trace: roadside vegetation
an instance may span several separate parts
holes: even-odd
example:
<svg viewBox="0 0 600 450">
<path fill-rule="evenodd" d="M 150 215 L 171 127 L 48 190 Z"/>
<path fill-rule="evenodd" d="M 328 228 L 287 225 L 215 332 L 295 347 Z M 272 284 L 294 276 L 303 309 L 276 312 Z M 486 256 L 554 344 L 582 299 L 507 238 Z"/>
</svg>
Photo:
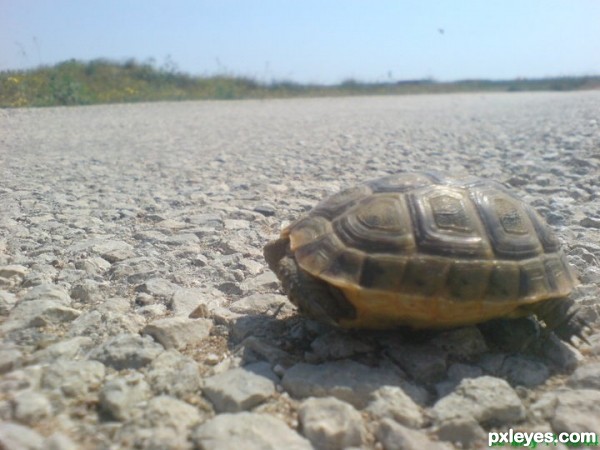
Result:
<svg viewBox="0 0 600 450">
<path fill-rule="evenodd" d="M 324 96 L 416 94 L 435 93 L 472 92 L 551 91 L 568 91 L 600 88 L 600 76 L 533 79 L 521 79 L 500 81 L 484 80 L 466 80 L 454 82 L 437 82 L 430 79 L 371 83 L 354 80 L 347 80 L 337 85 L 320 85 L 300 84 L 289 81 L 260 82 L 250 78 L 227 75 L 205 76 L 193 76 L 179 72 L 174 64 L 166 64 L 160 67 L 151 62 L 139 62 L 135 60 L 120 62 L 99 59 L 87 62 L 72 60 L 60 63 L 54 66 L 44 66 L 29 70 L 9 71 L 0 71 L 0 107 L 5 108 L 135 102 L 219 99 L 274 98 Z"/>
</svg>

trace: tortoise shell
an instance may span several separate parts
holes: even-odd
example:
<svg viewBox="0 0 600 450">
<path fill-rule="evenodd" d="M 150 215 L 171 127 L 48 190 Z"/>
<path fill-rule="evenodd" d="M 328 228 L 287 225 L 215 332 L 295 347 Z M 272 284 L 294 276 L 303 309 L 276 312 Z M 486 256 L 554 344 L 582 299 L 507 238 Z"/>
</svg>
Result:
<svg viewBox="0 0 600 450">
<path fill-rule="evenodd" d="M 310 212 L 283 230 L 279 242 L 285 242 L 287 250 L 301 271 L 339 290 L 354 309 L 353 314 L 335 320 L 339 326 L 353 328 L 387 328 L 406 324 L 416 328 L 440 328 L 476 323 L 499 317 L 517 317 L 525 315 L 523 306 L 568 295 L 577 283 L 556 238 L 539 214 L 497 182 L 476 178 L 455 179 L 434 173 L 404 173 L 377 179 L 342 191 L 321 202 Z M 291 299 L 297 304 L 309 300 Z"/>
</svg>

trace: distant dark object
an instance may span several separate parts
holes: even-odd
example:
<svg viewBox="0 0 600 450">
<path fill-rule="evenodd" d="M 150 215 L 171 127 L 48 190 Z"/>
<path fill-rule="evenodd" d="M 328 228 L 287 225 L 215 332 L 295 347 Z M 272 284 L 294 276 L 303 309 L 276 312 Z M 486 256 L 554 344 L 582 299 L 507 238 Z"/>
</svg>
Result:
<svg viewBox="0 0 600 450">
<path fill-rule="evenodd" d="M 438 28 L 438 32 L 443 35 L 444 33 L 445 35 L 445 30 L 442 28 Z"/>
<path fill-rule="evenodd" d="M 396 81 L 396 85 L 400 86 L 405 85 L 415 85 L 413 86 L 424 85 L 432 84 L 435 82 L 431 79 L 415 79 L 411 80 L 402 80 Z"/>
</svg>

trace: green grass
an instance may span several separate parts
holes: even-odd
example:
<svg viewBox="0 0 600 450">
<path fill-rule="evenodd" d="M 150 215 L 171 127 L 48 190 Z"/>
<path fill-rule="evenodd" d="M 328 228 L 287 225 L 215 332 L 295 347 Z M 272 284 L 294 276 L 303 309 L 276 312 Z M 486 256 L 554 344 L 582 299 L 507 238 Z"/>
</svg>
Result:
<svg viewBox="0 0 600 450">
<path fill-rule="evenodd" d="M 334 86 L 308 85 L 287 81 L 264 83 L 245 77 L 223 75 L 207 77 L 195 77 L 177 71 L 172 63 L 159 68 L 150 63 L 141 63 L 132 59 L 122 63 L 100 59 L 87 62 L 72 60 L 52 66 L 20 71 L 0 71 L 0 107 L 29 107 L 151 101 L 166 101 L 212 99 L 274 98 L 321 96 L 375 95 L 469 92 L 558 91 L 600 89 L 600 76 L 547 78 L 543 79 L 522 79 L 502 81 L 480 80 L 467 80 L 443 83 L 427 79 L 384 83 L 368 83 L 350 79 Z"/>
</svg>

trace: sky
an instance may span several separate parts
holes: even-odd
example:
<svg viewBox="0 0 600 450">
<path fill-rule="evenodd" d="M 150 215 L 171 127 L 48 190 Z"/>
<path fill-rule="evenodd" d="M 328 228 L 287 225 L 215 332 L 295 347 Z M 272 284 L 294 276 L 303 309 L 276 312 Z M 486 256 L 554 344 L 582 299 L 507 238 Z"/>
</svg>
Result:
<svg viewBox="0 0 600 450">
<path fill-rule="evenodd" d="M 281 81 L 332 84 L 351 79 L 368 82 L 396 81 L 429 78 L 441 81 L 481 78 L 492 79 L 534 78 L 556 76 L 600 75 L 600 0 L 301 0 L 0 0 L 0 71 L 50 65 L 73 58 L 85 61 L 101 58 L 122 61 L 132 58 L 195 75 L 223 74 L 251 77 L 261 82 Z"/>
</svg>

